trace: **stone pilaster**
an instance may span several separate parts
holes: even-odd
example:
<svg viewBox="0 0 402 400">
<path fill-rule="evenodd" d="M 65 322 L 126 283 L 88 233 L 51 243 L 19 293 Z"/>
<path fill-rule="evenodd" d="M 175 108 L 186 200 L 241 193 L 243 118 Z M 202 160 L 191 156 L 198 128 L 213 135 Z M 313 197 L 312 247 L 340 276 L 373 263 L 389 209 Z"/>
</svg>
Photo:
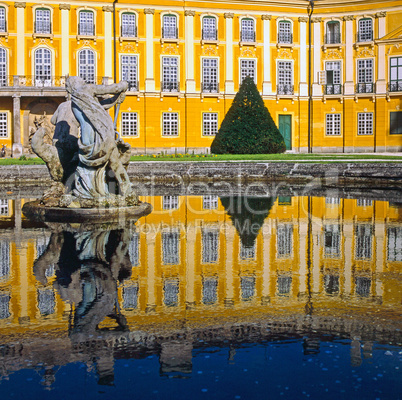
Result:
<svg viewBox="0 0 402 400">
<path fill-rule="evenodd" d="M 113 6 L 103 6 L 102 9 L 105 14 L 104 17 L 104 32 L 105 38 L 104 47 L 105 45 L 104 52 L 104 76 L 108 77 L 112 77 L 114 75 L 113 68 L 114 57 L 113 48 Z M 114 77 L 116 80 L 117 82 L 117 77 Z"/>
<path fill-rule="evenodd" d="M 345 25 L 346 25 L 345 30 L 345 36 L 346 40 L 345 49 L 345 77 L 346 77 L 345 81 L 344 94 L 347 95 L 351 95 L 355 93 L 354 82 L 354 62 L 353 57 L 354 53 L 353 49 L 354 39 L 353 28 L 354 20 L 354 16 L 350 15 L 344 17 Z"/>
<path fill-rule="evenodd" d="M 145 90 L 148 92 L 155 92 L 154 65 L 154 53 L 153 32 L 154 16 L 155 10 L 147 8 L 148 9 L 144 9 L 144 13 L 146 18 L 146 69 Z"/>
<path fill-rule="evenodd" d="M 21 140 L 21 133 L 20 110 L 21 110 L 20 103 L 20 95 L 13 95 L 13 141 L 12 148 L 13 158 L 17 158 L 21 156 L 23 151 Z"/>
<path fill-rule="evenodd" d="M 271 67 L 271 53 L 270 44 L 271 40 L 270 33 L 270 22 L 273 16 L 269 15 L 262 15 L 261 18 L 263 22 L 263 27 L 264 43 L 263 54 L 264 60 L 263 69 L 264 67 L 263 76 L 263 94 L 268 95 L 272 94 Z"/>
<path fill-rule="evenodd" d="M 194 55 L 194 21 L 195 11 L 189 10 L 185 10 L 185 33 L 186 31 L 185 40 L 185 52 L 186 56 L 185 60 L 186 66 L 186 93 L 195 93 L 195 83 L 194 74 L 195 70 Z"/>
<path fill-rule="evenodd" d="M 307 62 L 308 58 L 307 51 L 307 24 L 310 18 L 306 17 L 299 17 L 299 31 L 300 41 L 299 64 L 300 77 L 299 90 L 299 96 L 308 96 L 307 71 Z"/>
<path fill-rule="evenodd" d="M 225 13 L 224 15 L 226 26 L 226 69 L 225 92 L 227 94 L 235 94 L 234 88 L 233 73 L 234 62 L 233 55 L 233 23 L 234 13 Z"/>
</svg>

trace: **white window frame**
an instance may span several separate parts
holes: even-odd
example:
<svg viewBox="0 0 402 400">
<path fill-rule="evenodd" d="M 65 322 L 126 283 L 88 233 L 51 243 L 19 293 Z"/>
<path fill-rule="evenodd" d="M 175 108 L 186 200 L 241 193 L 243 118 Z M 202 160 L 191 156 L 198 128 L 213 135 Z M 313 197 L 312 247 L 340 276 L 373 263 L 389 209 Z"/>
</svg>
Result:
<svg viewBox="0 0 402 400">
<path fill-rule="evenodd" d="M 8 128 L 8 112 L 0 112 L 0 138 L 5 138 L 9 137 Z"/>
<path fill-rule="evenodd" d="M 179 128 L 180 130 L 179 121 L 179 113 L 177 112 L 163 112 L 162 115 L 162 136 L 165 137 L 179 137 Z"/>
<path fill-rule="evenodd" d="M 325 26 L 325 33 L 326 37 L 325 44 L 338 44 L 342 43 L 342 28 L 341 21 L 335 19 L 333 20 L 326 21 Z M 334 32 L 330 32 L 329 28 L 331 25 L 334 26 L 338 26 L 338 30 L 337 32 L 334 28 Z M 339 40 L 335 39 L 339 38 Z M 333 39 L 331 38 L 336 37 Z"/>
<path fill-rule="evenodd" d="M 358 42 L 370 42 L 374 40 L 373 36 L 374 34 L 374 22 L 372 18 L 368 18 L 364 17 L 359 19 L 357 23 L 358 25 Z M 365 26 L 363 25 L 367 25 L 368 22 L 370 22 L 369 26 Z M 370 30 L 369 34 L 368 30 Z"/>
<path fill-rule="evenodd" d="M 402 226 L 387 226 L 387 260 L 390 262 L 402 262 Z"/>
<path fill-rule="evenodd" d="M 121 12 L 120 19 L 120 23 L 121 29 L 120 33 L 121 37 L 126 38 L 135 38 L 138 36 L 137 29 L 137 25 L 138 17 L 136 12 L 125 10 Z M 132 20 L 132 18 L 134 20 L 134 24 Z"/>
<path fill-rule="evenodd" d="M 325 135 L 328 136 L 338 136 L 336 137 L 342 136 L 342 117 L 341 113 L 328 113 L 330 114 L 326 114 L 325 129 Z"/>
<path fill-rule="evenodd" d="M 256 293 L 256 278 L 253 276 L 241 276 L 240 278 L 240 282 L 241 300 L 244 301 L 252 300 Z"/>
<path fill-rule="evenodd" d="M 0 241 L 0 276 L 1 278 L 5 278 L 9 277 L 11 266 L 10 241 L 3 239 L 1 240 Z"/>
<path fill-rule="evenodd" d="M 140 257 L 140 237 L 139 233 L 135 232 L 134 231 L 130 240 L 128 248 L 129 248 L 129 255 L 130 261 L 132 266 L 137 266 L 139 265 Z"/>
<path fill-rule="evenodd" d="M 218 207 L 218 196 L 214 195 L 204 195 L 203 198 L 203 210 L 210 210 L 217 209 Z"/>
<path fill-rule="evenodd" d="M 35 11 L 35 28 L 34 30 L 36 34 L 51 34 L 52 32 L 52 24 L 51 26 L 52 18 L 52 13 L 50 9 L 45 7 L 36 7 L 34 13 Z"/>
<path fill-rule="evenodd" d="M 360 223 L 355 225 L 354 235 L 355 241 L 355 260 L 371 260 L 373 256 L 373 226 L 370 224 L 366 224 Z"/>
<path fill-rule="evenodd" d="M 97 53 L 91 49 L 87 48 L 82 48 L 78 53 L 77 61 L 78 63 L 78 75 L 82 78 L 87 82 L 92 83 L 96 83 L 96 57 Z M 93 65 L 89 64 L 87 59 L 89 54 L 93 54 Z M 85 56 L 85 64 L 81 64 L 81 54 L 87 54 L 87 56 Z M 93 80 L 91 79 L 87 79 L 92 77 L 92 74 L 90 70 L 92 67 L 93 69 Z"/>
<path fill-rule="evenodd" d="M 138 305 L 138 295 L 139 289 L 138 282 L 130 282 L 130 284 L 124 285 L 123 286 L 122 294 L 123 302 L 123 309 L 136 309 Z"/>
<path fill-rule="evenodd" d="M 212 93 L 219 93 L 219 59 L 210 57 L 201 57 L 201 65 L 202 87 L 202 91 Z"/>
<path fill-rule="evenodd" d="M 164 265 L 180 265 L 180 233 L 179 229 L 172 229 L 167 231 L 163 231 L 161 239 L 162 243 L 162 261 Z"/>
<path fill-rule="evenodd" d="M 96 15 L 93 9 L 80 9 L 78 11 L 77 9 L 78 15 L 78 35 L 81 36 L 87 36 L 91 37 L 95 36 L 96 30 L 96 25 L 95 23 L 96 19 Z M 90 12 L 92 15 L 92 20 L 91 22 L 89 17 L 88 19 Z M 85 27 L 81 32 L 82 26 L 83 23 Z M 89 26 L 92 26 L 90 30 Z M 82 19 L 80 18 L 85 15 Z"/>
<path fill-rule="evenodd" d="M 253 58 L 240 58 L 239 61 L 239 69 L 240 85 L 242 84 L 244 79 L 248 76 L 249 76 L 253 79 L 255 84 L 257 84 L 257 59 Z M 252 71 L 252 74 L 247 73 Z M 251 66 L 252 63 L 255 66 Z"/>
<path fill-rule="evenodd" d="M 339 258 L 341 254 L 341 228 L 339 224 L 325 224 L 323 227 L 324 232 L 323 233 L 324 254 L 326 258 Z"/>
<path fill-rule="evenodd" d="M 162 198 L 162 209 L 165 210 L 178 210 L 179 208 L 179 196 L 175 195 L 164 195 Z"/>
<path fill-rule="evenodd" d="M 7 50 L 2 47 L 0 47 L 0 87 L 3 87 L 8 85 L 8 81 L 7 77 L 8 73 L 8 54 Z"/>
<path fill-rule="evenodd" d="M 126 137 L 137 137 L 139 136 L 138 131 L 139 133 L 138 126 L 138 113 L 136 112 L 122 112 L 121 115 L 121 136 Z"/>
<path fill-rule="evenodd" d="M 180 75 L 179 64 L 180 66 L 180 61 L 179 57 L 173 56 L 175 57 L 169 56 L 161 56 L 161 88 L 162 92 L 180 92 L 180 84 L 179 79 Z"/>
<path fill-rule="evenodd" d="M 217 112 L 203 112 L 202 115 L 202 135 L 208 137 L 215 137 L 219 129 L 219 125 L 218 114 Z"/>
<path fill-rule="evenodd" d="M 374 59 L 370 58 L 365 58 L 363 59 L 358 59 L 356 60 L 357 82 L 360 83 L 373 83 L 374 81 Z M 367 65 L 370 64 L 372 65 Z"/>
<path fill-rule="evenodd" d="M 162 31 L 162 39 L 166 40 L 177 40 L 179 35 L 178 30 L 178 26 L 179 16 L 173 13 L 168 12 L 161 15 Z M 175 23 L 173 25 L 172 22 L 174 19 Z"/>
<path fill-rule="evenodd" d="M 278 43 L 283 44 L 292 44 L 293 42 L 293 25 L 291 21 L 284 19 L 280 19 L 278 22 L 277 26 L 278 34 Z"/>
<path fill-rule="evenodd" d="M 48 87 L 52 86 L 52 79 L 53 61 L 52 52 L 49 48 L 43 47 L 39 47 L 34 50 L 34 72 L 35 86 L 43 86 Z"/>
<path fill-rule="evenodd" d="M 206 15 L 202 16 L 202 25 L 201 29 L 202 29 L 201 35 L 201 39 L 204 41 L 217 41 L 218 39 L 218 27 L 217 18 L 214 16 L 209 15 Z M 203 23 L 207 20 L 211 21 L 214 20 L 214 24 L 211 24 L 211 26 L 207 26 Z"/>
<path fill-rule="evenodd" d="M 202 279 L 202 300 L 203 304 L 212 304 L 216 303 L 217 299 L 218 278 L 216 277 L 206 277 Z"/>
<path fill-rule="evenodd" d="M 362 136 L 366 136 L 373 135 L 374 133 L 373 128 L 374 130 L 373 119 L 373 112 L 364 112 L 362 113 L 358 113 L 357 124 L 358 124 L 357 135 Z"/>
<path fill-rule="evenodd" d="M 164 305 L 168 307 L 173 307 L 178 305 L 179 292 L 180 290 L 179 280 L 174 278 L 164 279 L 163 289 L 164 295 Z"/>
<path fill-rule="evenodd" d="M 4 5 L 0 5 L 0 32 L 4 32 L 3 33 L 7 32 L 7 22 L 8 10 Z"/>
<path fill-rule="evenodd" d="M 121 54 L 120 59 L 120 65 L 121 79 L 127 81 L 129 84 L 129 91 L 134 91 L 139 92 L 138 81 L 138 66 L 139 64 L 138 59 L 138 55 L 128 54 Z"/>
<path fill-rule="evenodd" d="M 286 223 L 282 223 L 277 225 L 276 231 L 277 257 L 278 259 L 283 258 L 291 258 L 293 253 L 293 232 L 294 234 L 293 224 Z"/>
<path fill-rule="evenodd" d="M 246 16 L 241 18 L 240 23 L 240 41 L 243 42 L 248 43 L 252 43 L 256 42 L 256 20 L 250 16 Z"/>
<path fill-rule="evenodd" d="M 219 230 L 217 229 L 203 228 L 201 234 L 202 232 L 202 264 L 216 264 L 219 259 Z"/>
<path fill-rule="evenodd" d="M 277 69 L 276 67 L 277 75 L 277 93 L 282 85 L 284 94 L 294 94 L 294 65 L 293 61 L 289 60 L 277 60 Z M 289 68 L 290 65 L 290 70 Z"/>
</svg>

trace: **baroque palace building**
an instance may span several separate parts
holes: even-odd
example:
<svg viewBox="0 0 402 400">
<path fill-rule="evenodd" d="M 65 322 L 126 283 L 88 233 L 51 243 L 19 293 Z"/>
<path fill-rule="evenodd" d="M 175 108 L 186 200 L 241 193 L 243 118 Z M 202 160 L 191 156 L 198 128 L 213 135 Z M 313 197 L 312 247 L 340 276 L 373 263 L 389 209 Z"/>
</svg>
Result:
<svg viewBox="0 0 402 400">
<path fill-rule="evenodd" d="M 253 77 L 266 105 L 284 137 L 287 149 L 299 152 L 378 152 L 402 150 L 402 5 L 399 0 L 374 0 L 369 2 L 360 0 L 316 0 L 312 10 L 309 1 L 221 0 L 212 3 L 200 0 L 171 0 L 102 2 L 98 1 L 60 3 L 44 0 L 40 2 L 0 2 L 0 145 L 4 144 L 17 156 L 30 151 L 29 138 L 35 127 L 35 119 L 45 114 L 49 119 L 66 95 L 64 84 L 66 74 L 77 75 L 92 83 L 110 83 L 124 79 L 130 82 L 130 88 L 117 119 L 117 130 L 137 153 L 180 152 L 207 152 L 214 137 L 244 77 Z M 311 91 L 311 129 L 309 134 L 309 95 Z"/>
</svg>

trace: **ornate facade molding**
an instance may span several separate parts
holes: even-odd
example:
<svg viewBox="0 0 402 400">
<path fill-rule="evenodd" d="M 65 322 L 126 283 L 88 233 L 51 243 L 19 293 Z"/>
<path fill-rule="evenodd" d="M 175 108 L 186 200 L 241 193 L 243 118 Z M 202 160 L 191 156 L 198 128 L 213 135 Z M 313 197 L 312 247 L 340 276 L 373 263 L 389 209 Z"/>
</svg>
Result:
<svg viewBox="0 0 402 400">
<path fill-rule="evenodd" d="M 299 23 L 307 23 L 309 20 L 309 18 L 307 17 L 299 17 L 298 19 Z"/>
<path fill-rule="evenodd" d="M 226 19 L 230 18 L 228 19 L 233 19 L 234 17 L 234 13 L 224 13 L 224 18 Z"/>
<path fill-rule="evenodd" d="M 107 12 L 113 12 L 113 6 L 111 6 L 107 5 L 109 6 L 104 6 L 102 7 L 102 11 Z"/>
<path fill-rule="evenodd" d="M 349 16 L 344 16 L 343 19 L 345 21 L 351 21 L 355 20 L 355 16 L 351 15 L 347 15 Z"/>
<path fill-rule="evenodd" d="M 155 11 L 155 9 L 147 8 L 145 9 L 144 10 L 144 14 L 150 14 L 154 15 Z"/>
<path fill-rule="evenodd" d="M 72 5 L 68 4 L 62 3 L 64 4 L 59 4 L 59 9 L 62 10 L 68 10 L 68 12 L 71 8 L 71 6 Z"/>
<path fill-rule="evenodd" d="M 17 8 L 26 8 L 26 2 L 16 2 L 15 4 L 14 2 L 14 7 Z"/>
<path fill-rule="evenodd" d="M 318 23 L 322 22 L 322 17 L 313 17 L 312 19 L 311 17 L 311 22 L 314 23 Z"/>
<path fill-rule="evenodd" d="M 193 10 L 185 10 L 184 13 L 185 16 L 189 16 L 194 17 L 195 15 L 195 11 Z"/>
<path fill-rule="evenodd" d="M 387 13 L 386 11 L 380 11 L 382 12 L 377 12 L 375 15 L 376 18 L 385 18 Z"/>
<path fill-rule="evenodd" d="M 270 20 L 272 19 L 272 15 L 264 14 L 261 16 L 262 21 L 263 20 Z"/>
</svg>

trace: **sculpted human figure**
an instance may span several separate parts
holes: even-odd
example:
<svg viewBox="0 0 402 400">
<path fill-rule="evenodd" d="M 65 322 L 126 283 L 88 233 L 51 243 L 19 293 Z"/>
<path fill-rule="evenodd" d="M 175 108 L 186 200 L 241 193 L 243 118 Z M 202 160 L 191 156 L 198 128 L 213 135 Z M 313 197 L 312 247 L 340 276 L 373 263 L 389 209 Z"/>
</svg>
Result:
<svg viewBox="0 0 402 400">
<path fill-rule="evenodd" d="M 80 125 L 80 136 L 78 140 L 79 154 L 79 161 L 75 176 L 75 185 L 72 193 L 76 198 L 85 199 L 102 198 L 108 196 L 109 192 L 106 180 L 106 173 L 112 170 L 119 186 L 119 194 L 123 196 L 131 195 L 131 186 L 127 172 L 121 160 L 122 153 L 126 153 L 130 146 L 121 142 L 116 142 L 114 125 L 112 119 L 106 110 L 123 100 L 129 84 L 124 81 L 116 84 L 104 85 L 87 84 L 81 77 L 68 77 L 66 81 L 66 89 L 71 98 L 71 105 L 73 113 Z M 103 98 L 107 95 L 114 95 L 111 97 Z"/>
</svg>

